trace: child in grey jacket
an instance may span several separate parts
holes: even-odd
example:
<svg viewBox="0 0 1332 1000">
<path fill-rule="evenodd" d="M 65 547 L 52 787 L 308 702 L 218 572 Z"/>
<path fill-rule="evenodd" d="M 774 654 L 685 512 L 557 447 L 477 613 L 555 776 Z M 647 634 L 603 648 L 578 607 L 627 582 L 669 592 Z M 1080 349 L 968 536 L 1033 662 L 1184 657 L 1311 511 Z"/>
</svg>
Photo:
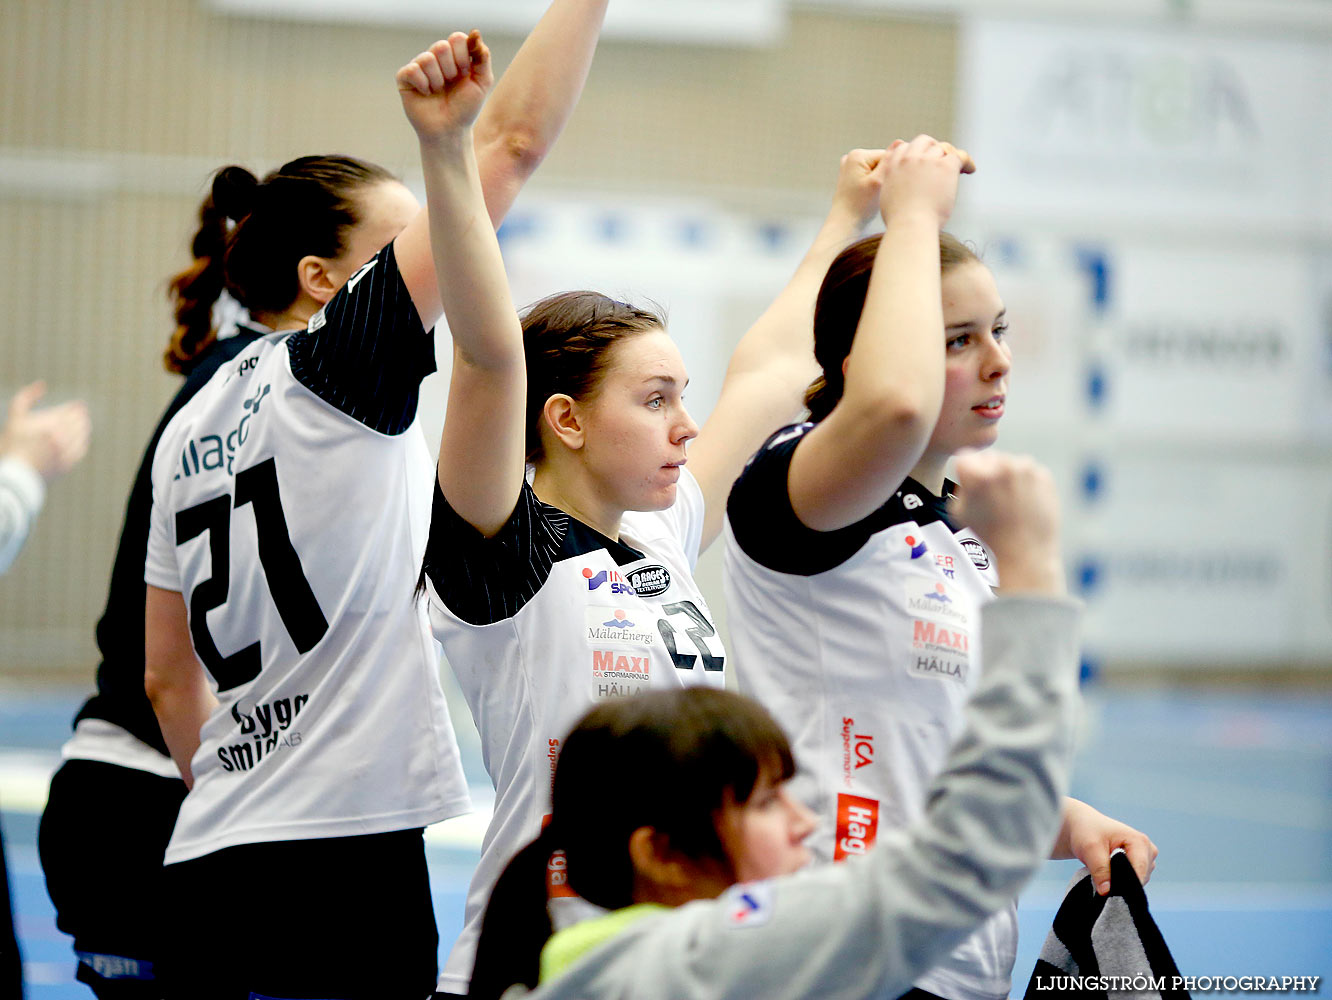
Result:
<svg viewBox="0 0 1332 1000">
<path fill-rule="evenodd" d="M 867 856 L 803 871 L 813 817 L 782 787 L 795 770 L 786 736 L 760 706 L 737 695 L 703 688 L 661 692 L 601 705 L 584 717 L 559 750 L 550 822 L 540 837 L 515 857 L 495 887 L 483 924 L 471 996 L 537 1000 L 736 998 L 893 998 L 1016 893 L 1047 856 L 1057 833 L 1071 754 L 1077 689 L 1077 604 L 1064 597 L 1054 488 L 1048 472 L 1030 461 L 986 453 L 958 462 L 961 505 L 1000 565 L 1006 593 L 983 610 L 988 668 L 968 707 L 968 725 L 933 787 L 923 820 L 899 832 L 883 833 Z M 569 890 L 612 912 L 550 935 L 547 894 Z"/>
</svg>

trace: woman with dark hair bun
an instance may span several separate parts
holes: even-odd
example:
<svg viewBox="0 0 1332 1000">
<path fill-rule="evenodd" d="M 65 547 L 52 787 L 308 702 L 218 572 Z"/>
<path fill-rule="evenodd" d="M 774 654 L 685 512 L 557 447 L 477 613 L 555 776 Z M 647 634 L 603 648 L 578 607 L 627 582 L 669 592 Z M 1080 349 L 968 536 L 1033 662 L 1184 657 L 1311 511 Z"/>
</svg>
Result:
<svg viewBox="0 0 1332 1000">
<path fill-rule="evenodd" d="M 693 576 L 695 560 L 720 530 L 723 501 L 745 458 L 770 430 L 798 411 L 802 390 L 812 375 L 808 323 L 818 282 L 835 253 L 860 231 L 877 201 L 879 151 L 856 150 L 843 158 L 832 206 L 818 237 L 786 289 L 735 348 L 715 411 L 701 432 L 683 403 L 688 376 L 680 353 L 656 313 L 589 291 L 565 292 L 537 302 L 520 321 L 513 308 L 494 234 L 475 223 L 481 207 L 467 152 L 466 127 L 449 118 L 453 95 L 469 93 L 449 75 L 459 56 L 431 50 L 398 76 L 425 155 L 436 265 L 453 341 L 452 373 L 423 578 L 433 625 L 478 725 L 486 767 L 496 787 L 495 808 L 467 899 L 465 927 L 446 965 L 440 990 L 465 994 L 484 901 L 504 862 L 541 828 L 553 761 L 571 723 L 596 701 L 683 686 L 723 687 L 727 659 L 707 604 Z M 550 884 L 561 912 L 578 906 L 554 870 Z"/>
<path fill-rule="evenodd" d="M 803 869 L 811 856 L 804 842 L 816 823 L 788 786 L 796 766 L 781 728 L 761 706 L 737 694 L 700 688 L 646 694 L 597 706 L 567 735 L 554 773 L 550 822 L 540 835 L 512 859 L 494 888 L 486 911 L 470 995 L 478 1000 L 597 1000 L 630 997 L 640 1000 L 889 1000 L 1010 898 L 1037 869 L 1054 838 L 1072 754 L 1077 698 L 1077 604 L 1063 596 L 1054 488 L 1049 475 L 1033 463 L 974 455 L 959 471 L 970 521 L 985 528 L 1013 591 L 984 610 L 996 653 L 966 710 L 966 726 L 929 788 L 928 805 L 916 821 L 881 839 L 876 851 L 842 865 Z M 562 850 L 568 882 L 584 898 L 613 912 L 552 934 L 545 886 L 548 858 Z"/>
<path fill-rule="evenodd" d="M 847 247 L 829 267 L 814 308 L 814 353 L 822 372 L 806 394 L 810 420 L 780 429 L 764 444 L 733 488 L 728 504 L 725 582 L 740 689 L 760 700 L 791 733 L 800 770 L 792 789 L 819 817 L 810 848 L 821 862 L 854 856 L 924 814 L 931 784 L 962 726 L 965 698 L 990 671 L 993 642 L 981 624 L 995 585 L 1007 594 L 1014 582 L 996 565 L 994 539 L 957 511 L 945 467 L 960 451 L 993 445 L 1005 406 L 1011 360 L 1005 308 L 990 272 L 969 248 L 941 230 L 952 212 L 960 164 L 948 149 L 925 136 L 894 146 L 882 203 L 885 232 Z M 917 994 L 959 1000 L 1001 1000 L 1008 995 L 1016 946 L 1016 906 L 1012 901 L 917 980 Z M 1147 836 L 1070 797 L 1053 857 L 1077 857 L 1090 867 L 1105 893 L 1112 850 L 1124 846 L 1144 882 L 1157 852 Z"/>
<path fill-rule="evenodd" d="M 371 831 L 380 820 L 355 819 L 350 837 L 327 837 L 314 823 L 333 787 L 362 786 L 387 753 L 393 784 L 407 785 L 423 760 L 438 763 L 420 802 L 437 815 L 464 807 L 465 794 L 437 689 L 432 641 L 410 598 L 420 552 L 407 554 L 402 582 L 389 569 L 375 582 L 377 561 L 330 579 L 351 587 L 348 605 L 338 608 L 303 536 L 318 529 L 318 548 L 346 548 L 364 541 L 339 530 L 338 510 L 316 523 L 321 504 L 338 505 L 346 478 L 368 472 L 312 450 L 320 467 L 295 484 L 281 474 L 278 511 L 238 490 L 242 476 L 253 482 L 259 424 L 281 407 L 274 390 L 237 401 L 229 425 L 183 442 L 170 475 L 234 498 L 227 530 L 207 530 L 176 550 L 202 545 L 199 578 L 154 591 L 145 635 L 145 565 L 153 500 L 152 461 L 165 428 L 207 386 L 254 382 L 259 354 L 279 349 L 293 364 L 291 393 L 308 397 L 312 417 L 274 448 L 311 451 L 316 429 L 339 425 L 402 459 L 429 491 L 429 459 L 414 443 L 415 386 L 434 361 L 427 329 L 439 312 L 423 219 L 404 233 L 419 208 L 404 187 L 385 169 L 347 156 L 299 157 L 261 179 L 239 165 L 219 170 L 200 208 L 191 264 L 169 282 L 176 320 L 163 363 L 186 378 L 152 436 L 130 497 L 97 641 L 102 655 L 95 694 L 83 707 L 53 783 L 40 833 L 41 857 L 61 929 L 74 936 L 79 978 L 103 998 L 161 997 L 166 976 L 171 995 L 248 997 L 252 985 L 281 996 L 284 985 L 323 997 L 392 996 L 399 973 L 412 995 L 427 996 L 434 982 L 436 936 L 420 856 L 419 816 L 394 817 L 385 836 Z M 349 752 L 329 755 L 313 735 L 315 701 L 338 685 L 332 675 L 320 690 L 260 695 L 266 685 L 281 685 L 274 662 L 330 664 L 328 641 L 303 652 L 310 630 L 260 642 L 264 668 L 254 681 L 221 692 L 223 707 L 210 719 L 203 755 L 193 754 L 209 689 L 186 711 L 171 702 L 175 682 L 204 679 L 183 624 L 202 620 L 200 657 L 243 652 L 256 636 L 243 634 L 289 603 L 296 577 L 272 572 L 271 532 L 255 542 L 254 524 L 275 524 L 280 513 L 331 636 L 341 612 L 371 637 L 380 622 L 385 675 L 420 679 L 419 703 L 436 716 L 410 760 L 375 738 L 350 745 L 357 728 L 319 725 Z M 474 132 L 489 220 L 498 224 L 567 121 L 581 92 L 606 8 L 606 0 L 555 0 L 511 64 Z M 195 798 L 232 786 L 249 797 L 242 816 L 218 808 L 185 824 L 255 841 L 206 856 L 236 862 L 231 870 L 202 871 L 192 860 L 169 866 L 170 895 L 162 895 L 163 857 L 186 790 L 180 770 L 198 768 Z M 368 480 L 364 494 L 385 525 L 381 549 L 424 544 L 426 507 L 410 503 L 404 473 Z M 312 820 L 276 844 L 259 786 L 300 753 L 320 772 L 308 784 L 315 801 L 291 793 L 281 806 Z M 353 880 L 387 880 L 387 891 L 412 897 L 386 926 L 383 953 L 354 905 L 358 894 L 377 891 Z M 218 304 L 224 290 L 249 312 L 233 336 L 217 339 Z M 223 602 L 187 618 L 180 601 L 213 591 L 221 581 Z M 163 711 L 161 726 L 145 690 L 145 659 L 156 642 L 149 684 Z M 393 868 L 359 867 L 380 864 L 372 841 L 383 837 Z M 394 525 L 406 531 L 414 516 L 422 525 L 410 541 L 388 537 Z M 378 961 L 410 951 L 410 959 L 384 973 Z M 378 280 L 392 254 L 401 280 Z M 261 886 L 265 869 L 272 875 L 270 895 Z"/>
</svg>

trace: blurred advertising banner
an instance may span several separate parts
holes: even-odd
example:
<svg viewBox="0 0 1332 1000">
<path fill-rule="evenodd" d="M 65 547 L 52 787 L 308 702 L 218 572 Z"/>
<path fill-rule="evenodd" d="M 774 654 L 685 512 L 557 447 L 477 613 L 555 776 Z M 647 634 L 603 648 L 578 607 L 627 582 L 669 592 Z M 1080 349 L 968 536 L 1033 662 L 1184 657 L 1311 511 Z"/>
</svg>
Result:
<svg viewBox="0 0 1332 1000">
<path fill-rule="evenodd" d="M 1243 663 L 1271 668 L 1315 666 L 1332 646 L 1332 484 L 1319 470 L 1277 459 L 1240 460 L 1216 451 L 1190 458 L 1125 455 L 1104 455 L 1096 497 L 1079 514 L 1080 536 L 1070 554 L 1072 584 L 1089 606 L 1084 645 L 1092 655 L 1129 664 L 1171 664 L 1202 668 Z"/>
<path fill-rule="evenodd" d="M 1140 220 L 1152 224 L 1217 226 L 1241 221 L 1274 231 L 1332 225 L 1332 199 L 1329 195 L 1327 98 L 1332 87 L 1332 45 L 1276 36 L 1253 36 L 1158 23 L 1136 27 L 1066 20 L 1043 22 L 977 18 L 964 21 L 960 59 L 960 138 L 980 164 L 971 195 L 989 211 L 1029 213 L 1072 219 Z"/>
</svg>

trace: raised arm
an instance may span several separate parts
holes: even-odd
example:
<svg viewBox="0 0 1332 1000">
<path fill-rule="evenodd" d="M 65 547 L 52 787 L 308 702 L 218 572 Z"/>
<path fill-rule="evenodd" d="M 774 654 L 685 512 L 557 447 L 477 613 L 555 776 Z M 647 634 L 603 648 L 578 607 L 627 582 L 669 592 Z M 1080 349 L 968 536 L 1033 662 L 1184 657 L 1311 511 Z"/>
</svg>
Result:
<svg viewBox="0 0 1332 1000">
<path fill-rule="evenodd" d="M 552 148 L 576 107 L 589 71 L 609 0 L 554 0 L 521 47 L 476 120 L 472 131 L 479 176 L 489 218 L 497 229 L 522 188 Z M 431 227 L 425 210 L 397 237 L 395 248 L 400 270 L 426 330 L 436 323 L 442 311 L 430 246 Z"/>
<path fill-rule="evenodd" d="M 798 997 L 849 998 L 898 995 L 992 913 L 1007 905 L 1041 864 L 1055 838 L 1071 766 L 1077 713 L 1078 605 L 1066 598 L 1058 555 L 1057 502 L 1050 474 L 1028 460 L 990 454 L 959 460 L 960 499 L 968 505 L 968 525 L 978 525 L 1002 572 L 1017 582 L 1013 592 L 983 607 L 987 668 L 967 707 L 966 728 L 951 750 L 945 769 L 931 784 L 923 817 L 903 830 L 879 834 L 877 845 L 863 857 L 815 868 L 763 885 L 739 885 L 710 909 L 696 908 L 694 921 L 663 922 L 656 938 L 663 951 L 671 946 L 660 937 L 667 929 L 681 937 L 679 970 L 665 972 L 691 982 L 706 981 L 718 996 L 793 1000 Z"/>
<path fill-rule="evenodd" d="M 721 530 L 727 494 L 745 462 L 767 435 L 799 412 L 803 392 L 817 372 L 812 351 L 812 323 L 815 298 L 830 263 L 849 241 L 858 236 L 878 205 L 882 175 L 879 169 L 884 150 L 853 150 L 842 157 L 833 204 L 816 238 L 786 286 L 744 336 L 732 354 L 718 402 L 698 438 L 689 446 L 688 466 L 700 484 L 706 503 L 702 548 L 706 548 Z"/>
<path fill-rule="evenodd" d="M 478 173 L 471 129 L 492 81 L 489 52 L 478 31 L 470 34 L 455 33 L 400 69 L 397 78 L 404 109 L 420 141 L 437 281 L 453 341 L 453 361 L 449 400 L 438 463 L 439 486 L 455 511 L 484 534 L 493 534 L 505 523 L 519 496 L 524 474 L 524 410 L 526 379 L 521 330 L 510 296 L 497 239 L 490 224 Z"/>
<path fill-rule="evenodd" d="M 609 0 L 554 0 L 498 82 L 474 126 L 474 143 L 486 208 L 497 229 L 522 188 L 552 148 L 578 103 L 592 62 Z"/>
<path fill-rule="evenodd" d="M 952 211 L 959 172 L 971 163 L 964 153 L 924 135 L 906 143 L 896 142 L 886 156 L 881 202 L 885 228 L 872 271 L 864 306 L 844 370 L 844 391 L 832 412 L 796 446 L 787 484 L 793 509 L 803 523 L 817 530 L 830 531 L 862 520 L 889 498 L 921 457 L 938 417 L 943 398 L 945 357 L 938 234 Z"/>
</svg>

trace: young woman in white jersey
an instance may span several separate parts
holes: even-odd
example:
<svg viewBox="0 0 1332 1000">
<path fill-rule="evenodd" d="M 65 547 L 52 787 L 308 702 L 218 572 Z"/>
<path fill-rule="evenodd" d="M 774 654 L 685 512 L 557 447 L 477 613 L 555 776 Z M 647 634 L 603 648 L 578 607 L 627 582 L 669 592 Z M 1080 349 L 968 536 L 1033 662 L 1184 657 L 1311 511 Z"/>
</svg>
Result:
<svg viewBox="0 0 1332 1000">
<path fill-rule="evenodd" d="M 236 222 L 225 235 L 219 269 L 200 259 L 199 269 L 227 286 L 263 328 L 167 421 L 152 460 L 144 603 L 144 682 L 171 754 L 189 786 L 166 851 L 162 912 L 172 914 L 161 949 L 161 989 L 171 997 L 424 997 L 434 989 L 438 946 L 420 828 L 468 808 L 466 789 L 438 681 L 436 648 L 412 591 L 425 542 L 433 467 L 415 421 L 419 382 L 435 365 L 432 328 L 440 313 L 426 217 L 406 188 L 381 169 L 342 156 L 296 160 L 260 181 L 239 167 L 222 170 L 214 184 L 213 205 Z M 487 226 L 498 222 L 571 113 L 585 78 L 606 6 L 605 0 L 556 0 L 517 57 L 475 139 L 484 177 Z"/>
<path fill-rule="evenodd" d="M 1072 749 L 1076 696 L 1078 606 L 1063 596 L 1053 483 L 1048 473 L 1027 460 L 989 455 L 970 457 L 961 472 L 967 508 L 994 546 L 1013 591 L 984 610 L 998 650 L 967 710 L 968 728 L 931 786 L 930 805 L 918 821 L 884 840 L 869 857 L 795 873 L 811 856 L 803 842 L 814 826 L 812 814 L 787 790 L 795 766 L 787 740 L 769 714 L 745 697 L 706 689 L 660 692 L 596 707 L 569 735 L 556 770 L 551 823 L 505 868 L 488 905 L 473 981 L 473 997 L 498 997 L 518 982 L 546 1000 L 632 997 L 636 1000 L 814 1000 L 891 998 L 1012 894 L 1038 866 L 1055 832 Z M 585 897 L 614 912 L 551 935 L 543 874 L 553 849 L 565 851 L 569 882 Z"/>
<path fill-rule="evenodd" d="M 726 491 L 752 448 L 796 410 L 810 367 L 808 325 L 818 281 L 835 253 L 858 233 L 877 202 L 879 151 L 856 151 L 844 157 L 834 204 L 816 242 L 785 291 L 738 345 L 709 425 L 700 432 L 682 403 L 688 373 L 658 316 L 592 292 L 570 292 L 542 300 L 520 322 L 513 309 L 494 234 L 474 224 L 480 207 L 463 127 L 448 117 L 455 95 L 479 86 L 453 41 L 421 55 L 398 76 L 426 157 L 433 245 L 455 351 L 424 576 L 434 627 L 471 707 L 498 797 L 468 898 L 466 927 L 446 966 L 441 991 L 466 993 L 474 941 L 489 887 L 507 858 L 536 833 L 547 810 L 550 777 L 563 735 L 592 702 L 660 688 L 724 684 L 726 657 L 704 599 L 693 579 L 694 559 L 719 531 Z M 551 891 L 567 895 L 556 869 Z"/>
<path fill-rule="evenodd" d="M 726 592 L 741 689 L 761 700 L 791 733 L 800 770 L 794 790 L 819 816 L 811 847 L 822 861 L 863 853 L 887 832 L 921 816 L 929 787 L 961 726 L 964 701 L 982 675 L 981 611 L 997 582 L 992 551 L 950 509 L 945 467 L 959 450 L 992 445 L 1003 413 L 1010 362 L 1004 307 L 990 273 L 965 246 L 940 231 L 953 206 L 955 176 L 946 175 L 928 141 L 917 139 L 888 153 L 897 164 L 884 187 L 885 233 L 849 246 L 833 263 L 819 293 L 814 322 L 815 352 L 823 373 L 807 395 L 811 421 L 782 429 L 767 440 L 736 484 L 728 502 Z M 1016 943 L 1016 909 L 1008 907 L 917 982 L 920 990 L 957 1000 L 1007 997 Z M 1077 857 L 1090 867 L 1102 892 L 1108 890 L 1109 854 L 1123 846 L 1145 882 L 1157 851 L 1145 835 L 1069 798 L 1052 857 Z"/>
</svg>

